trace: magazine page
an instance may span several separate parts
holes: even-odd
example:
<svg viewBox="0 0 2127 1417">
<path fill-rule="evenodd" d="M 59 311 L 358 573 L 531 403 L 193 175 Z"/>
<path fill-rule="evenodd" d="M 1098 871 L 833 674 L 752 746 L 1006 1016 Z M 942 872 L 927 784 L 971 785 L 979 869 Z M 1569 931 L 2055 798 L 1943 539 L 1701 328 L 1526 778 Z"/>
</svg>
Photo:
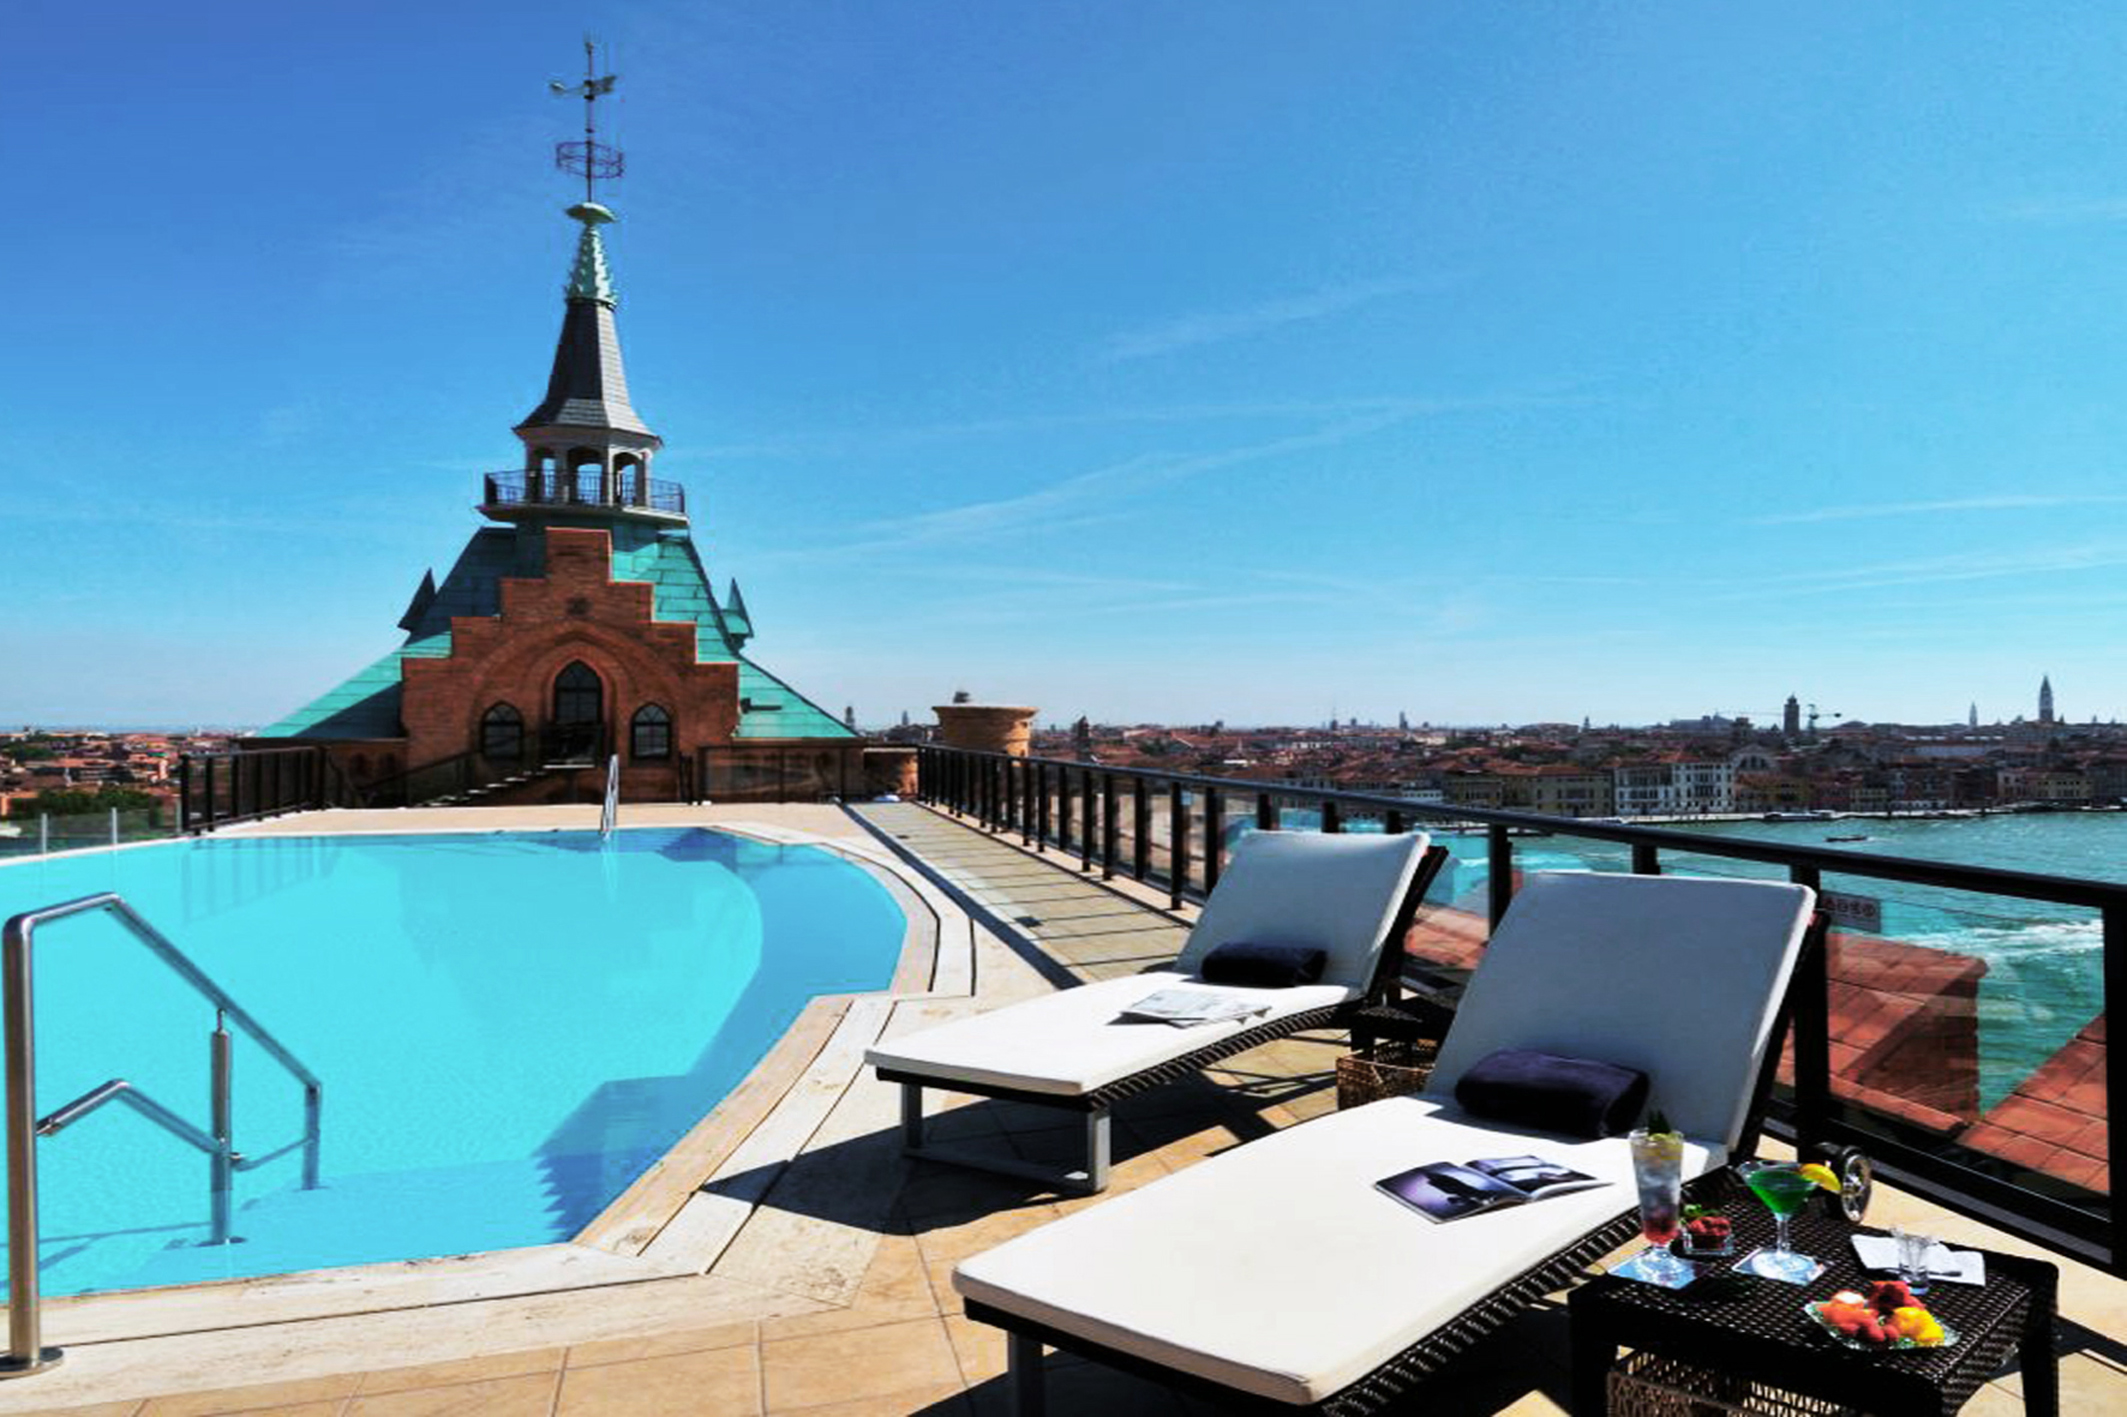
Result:
<svg viewBox="0 0 2127 1417">
<path fill-rule="evenodd" d="M 1471 1169 L 1512 1187 L 1532 1199 L 1541 1198 L 1604 1185 L 1608 1182 L 1549 1159 L 1532 1155 L 1483 1159 L 1468 1163 Z"/>
<path fill-rule="evenodd" d="M 1267 1011 L 1267 1005 L 1260 1002 L 1240 999 L 1203 989 L 1163 989 L 1122 1009 L 1122 1017 L 1160 1021 L 1181 1026 L 1240 1018 Z"/>
<path fill-rule="evenodd" d="M 1435 1221 L 1447 1221 L 1509 1205 L 1525 1203 L 1530 1197 L 1518 1188 L 1477 1170 L 1454 1163 L 1441 1162 L 1427 1164 L 1376 1182 L 1377 1188 Z"/>
</svg>

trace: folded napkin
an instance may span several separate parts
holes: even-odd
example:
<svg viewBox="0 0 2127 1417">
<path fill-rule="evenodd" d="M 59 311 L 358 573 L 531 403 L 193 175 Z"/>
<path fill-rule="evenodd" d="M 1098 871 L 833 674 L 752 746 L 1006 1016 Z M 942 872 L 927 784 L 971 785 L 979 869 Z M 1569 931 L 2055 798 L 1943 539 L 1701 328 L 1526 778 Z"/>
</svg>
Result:
<svg viewBox="0 0 2127 1417">
<path fill-rule="evenodd" d="M 1938 1240 L 1926 1253 L 1926 1264 L 1929 1280 L 1979 1286 L 1985 1283 L 1984 1255 L 1975 1251 L 1954 1251 Z M 1851 1236 L 1857 1260 L 1865 1270 L 1895 1272 L 1898 1268 L 1895 1240 L 1890 1237 L 1856 1233 Z"/>
<path fill-rule="evenodd" d="M 1471 1114 L 1525 1127 L 1589 1138 L 1617 1135 L 1631 1129 L 1647 1099 L 1650 1082 L 1644 1073 L 1600 1060 L 1573 1058 L 1523 1048 L 1496 1051 L 1469 1068 L 1455 1086 L 1456 1101 Z"/>
<path fill-rule="evenodd" d="M 1247 987 L 1286 988 L 1319 980 L 1326 961 L 1326 952 L 1318 947 L 1230 941 L 1208 951 L 1198 965 L 1198 976 L 1205 982 Z"/>
</svg>

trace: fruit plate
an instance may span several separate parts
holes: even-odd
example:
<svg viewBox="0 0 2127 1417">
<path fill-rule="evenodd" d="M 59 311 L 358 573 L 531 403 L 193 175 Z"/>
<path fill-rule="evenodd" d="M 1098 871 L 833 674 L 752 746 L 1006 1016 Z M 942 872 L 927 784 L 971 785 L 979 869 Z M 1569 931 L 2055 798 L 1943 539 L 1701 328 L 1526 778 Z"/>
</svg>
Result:
<svg viewBox="0 0 2127 1417">
<path fill-rule="evenodd" d="M 1957 1343 L 1960 1336 L 1954 1328 L 1937 1318 L 1943 1332 L 1941 1343 L 1923 1345 L 1910 1338 L 1899 1337 L 1884 1345 L 1871 1344 L 1858 1337 L 1845 1334 L 1823 1317 L 1824 1301 L 1804 1303 L 1803 1310 L 1834 1341 L 1848 1348 L 1864 1352 L 1902 1351 L 1920 1349 L 1946 1348 Z"/>
</svg>

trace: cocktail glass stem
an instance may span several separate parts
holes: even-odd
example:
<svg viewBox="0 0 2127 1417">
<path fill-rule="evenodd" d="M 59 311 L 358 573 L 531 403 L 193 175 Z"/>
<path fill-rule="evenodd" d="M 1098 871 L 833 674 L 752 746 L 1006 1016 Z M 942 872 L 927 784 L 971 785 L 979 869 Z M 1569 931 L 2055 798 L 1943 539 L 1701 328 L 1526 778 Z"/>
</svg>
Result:
<svg viewBox="0 0 2127 1417">
<path fill-rule="evenodd" d="M 1784 1213 L 1775 1214 L 1776 1234 L 1774 1251 L 1784 1266 L 1791 1261 L 1793 1254 L 1790 1247 L 1789 1236 L 1790 1216 Z"/>
</svg>

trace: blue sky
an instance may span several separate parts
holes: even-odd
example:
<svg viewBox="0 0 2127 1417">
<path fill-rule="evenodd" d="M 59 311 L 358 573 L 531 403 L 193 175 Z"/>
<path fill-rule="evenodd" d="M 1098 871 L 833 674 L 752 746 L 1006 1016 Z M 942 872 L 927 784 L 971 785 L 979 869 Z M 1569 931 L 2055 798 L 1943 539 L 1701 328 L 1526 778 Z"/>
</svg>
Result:
<svg viewBox="0 0 2127 1417">
<path fill-rule="evenodd" d="M 588 24 L 623 77 L 609 132 L 629 153 L 611 244 L 635 404 L 667 441 L 662 473 L 688 483 L 711 571 L 745 585 L 762 660 L 823 702 L 883 723 L 963 688 L 1064 719 L 1514 721 L 1773 711 L 1789 692 L 1854 718 L 2028 715 L 2045 672 L 2070 718 L 2127 716 L 2127 398 L 2127 12 L 2107 7 L 1799 4 L 1760 14 L 1673 4 L 840 3 L 22 4 L 11 24 L 12 291 L 4 305 L 10 457 L 0 721 L 268 722 L 384 650 L 421 571 L 446 566 L 473 527 L 478 472 L 517 463 L 511 428 L 542 392 L 574 228 L 547 150 L 578 118 L 544 83 L 576 73 Z"/>
</svg>

